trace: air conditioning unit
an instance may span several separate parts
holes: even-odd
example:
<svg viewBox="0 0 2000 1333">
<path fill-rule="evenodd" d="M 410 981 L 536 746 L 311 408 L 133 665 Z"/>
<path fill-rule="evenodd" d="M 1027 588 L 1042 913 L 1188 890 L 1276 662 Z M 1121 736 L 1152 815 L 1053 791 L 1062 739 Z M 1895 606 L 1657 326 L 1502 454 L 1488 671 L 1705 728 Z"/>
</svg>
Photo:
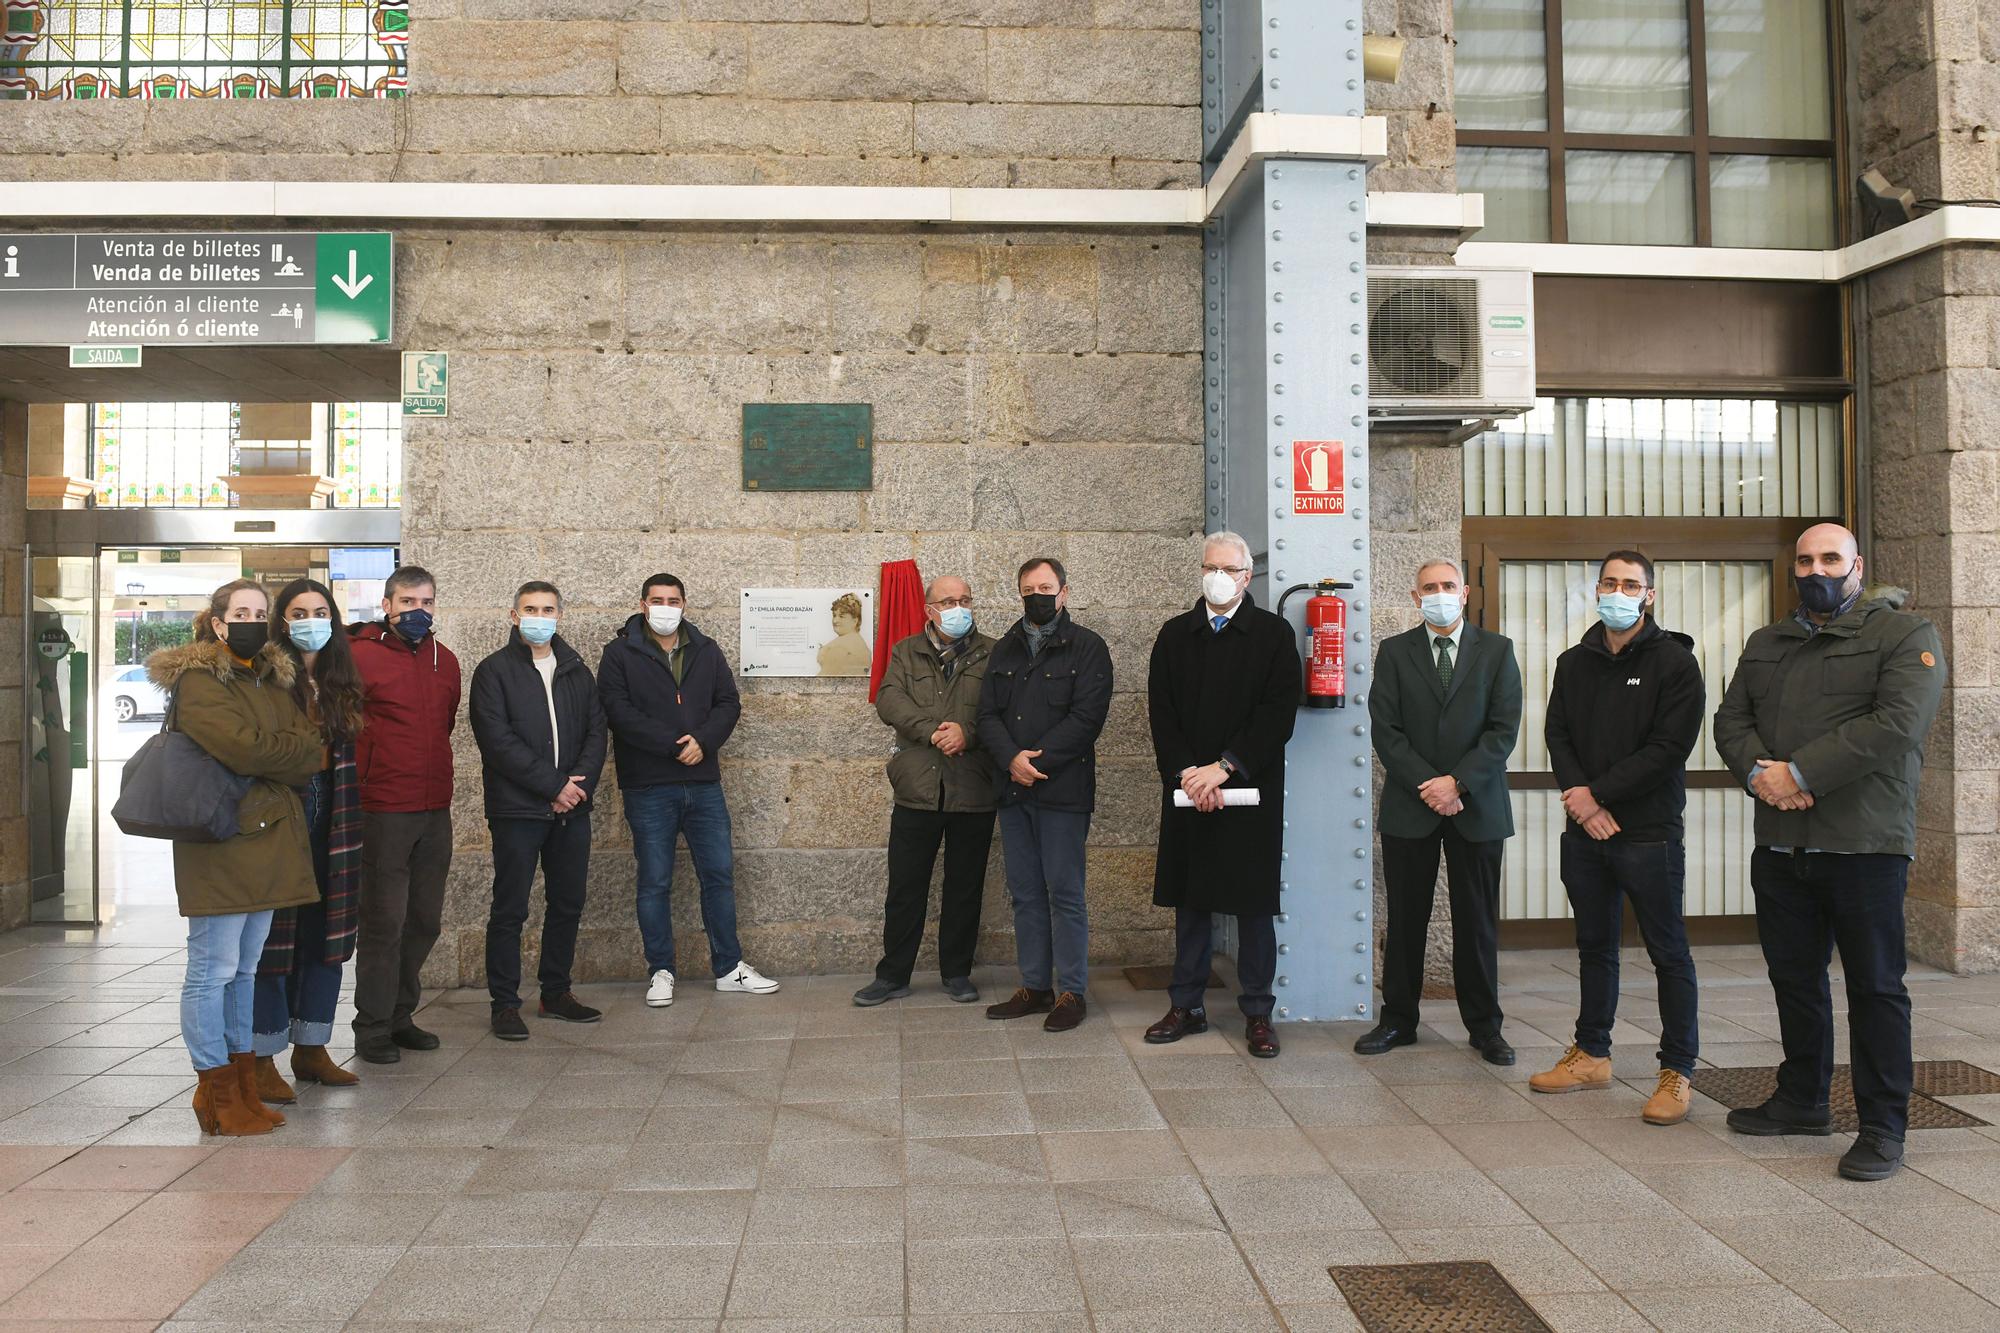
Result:
<svg viewBox="0 0 2000 1333">
<path fill-rule="evenodd" d="M 1402 425 L 1480 422 L 1521 415 L 1534 407 L 1536 391 L 1532 272 L 1522 270 L 1439 267 L 1383 267 L 1368 274 L 1369 417 Z"/>
</svg>

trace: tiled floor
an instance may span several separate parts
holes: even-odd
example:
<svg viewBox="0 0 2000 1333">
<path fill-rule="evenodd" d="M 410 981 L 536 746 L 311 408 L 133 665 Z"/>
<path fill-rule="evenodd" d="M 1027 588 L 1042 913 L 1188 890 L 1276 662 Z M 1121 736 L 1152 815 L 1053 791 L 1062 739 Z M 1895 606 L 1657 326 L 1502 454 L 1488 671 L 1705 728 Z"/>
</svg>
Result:
<svg viewBox="0 0 2000 1333">
<path fill-rule="evenodd" d="M 1249 1061 L 1236 1025 L 1163 1049 L 1138 1040 L 1164 1002 L 1100 971 L 1087 1025 L 1065 1037 L 992 1023 L 927 986 L 911 999 L 864 1012 L 847 999 L 860 978 L 793 979 L 777 997 L 720 996 L 691 983 L 670 1011 L 645 1009 L 637 986 L 591 988 L 607 1019 L 587 1028 L 532 1021 L 533 1040 L 506 1046 L 486 1034 L 483 995 L 454 992 L 424 1011 L 445 1044 L 346 1090 L 309 1089 L 275 1135 L 219 1144 L 196 1133 L 176 1025 L 177 949 L 84 932 L 24 931 L 0 942 L 0 1326 L 292 1330 L 424 1325 L 457 1329 L 1352 1329 L 1329 1264 L 1488 1258 L 1557 1329 L 2000 1329 L 2000 1128 L 1913 1132 L 1908 1171 L 1881 1186 L 1839 1181 L 1832 1167 L 1847 1138 L 1769 1142 L 1727 1135 L 1719 1106 L 1698 1097 L 1690 1123 L 1660 1130 L 1636 1119 L 1651 1078 L 1652 980 L 1635 955 L 1620 1029 L 1622 1086 L 1555 1099 L 1528 1095 L 1524 1079 L 1558 1053 L 1574 1008 L 1573 960 L 1559 952 L 1503 955 L 1509 1032 L 1523 1058 L 1511 1071 L 1477 1062 L 1445 1001 L 1418 1046 L 1365 1062 L 1349 1054 L 1354 1027 L 1286 1027 L 1280 1060 Z M 1773 1063 L 1774 1009 L 1753 948 L 1699 950 L 1707 1061 Z M 2000 980 L 1917 973 L 1917 1055 L 2000 1068 Z M 2000 1096 L 1957 1103 L 1999 1121 Z"/>
</svg>

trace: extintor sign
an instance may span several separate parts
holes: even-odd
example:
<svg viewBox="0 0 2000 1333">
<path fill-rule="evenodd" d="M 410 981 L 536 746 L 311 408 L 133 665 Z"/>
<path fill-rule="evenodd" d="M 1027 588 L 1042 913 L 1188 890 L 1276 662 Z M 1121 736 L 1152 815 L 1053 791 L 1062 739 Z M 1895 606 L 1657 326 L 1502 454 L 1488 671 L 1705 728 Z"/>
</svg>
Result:
<svg viewBox="0 0 2000 1333">
<path fill-rule="evenodd" d="M 1344 447 L 1341 441 L 1293 441 L 1293 514 L 1340 515 L 1345 514 L 1344 475 Z"/>
</svg>

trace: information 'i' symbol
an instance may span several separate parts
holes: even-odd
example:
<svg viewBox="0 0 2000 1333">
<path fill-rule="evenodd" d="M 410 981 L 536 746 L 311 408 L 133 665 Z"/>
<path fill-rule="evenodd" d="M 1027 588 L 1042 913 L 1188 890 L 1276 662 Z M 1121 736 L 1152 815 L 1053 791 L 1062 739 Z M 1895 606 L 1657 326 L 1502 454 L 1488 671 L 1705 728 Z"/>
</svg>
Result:
<svg viewBox="0 0 2000 1333">
<path fill-rule="evenodd" d="M 19 247 L 11 244 L 6 247 L 5 254 L 4 272 L 0 272 L 0 276 L 8 278 L 16 278 L 20 276 L 18 255 Z"/>
</svg>

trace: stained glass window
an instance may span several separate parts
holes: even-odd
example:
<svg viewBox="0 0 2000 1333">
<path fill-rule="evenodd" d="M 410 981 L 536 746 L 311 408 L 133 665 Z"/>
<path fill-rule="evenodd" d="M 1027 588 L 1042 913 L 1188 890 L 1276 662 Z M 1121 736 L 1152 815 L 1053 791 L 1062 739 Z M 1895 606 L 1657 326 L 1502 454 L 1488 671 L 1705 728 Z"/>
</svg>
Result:
<svg viewBox="0 0 2000 1333">
<path fill-rule="evenodd" d="M 91 477 L 98 508 L 229 508 L 239 506 L 227 479 L 271 462 L 269 450 L 298 448 L 295 444 L 240 444 L 241 405 L 227 402 L 104 402 L 91 405 Z M 332 508 L 401 508 L 401 404 L 394 402 L 346 402 L 314 407 L 314 440 L 297 465 L 302 472 L 332 476 Z"/>
<path fill-rule="evenodd" d="M 402 96 L 407 86 L 408 0 L 0 0 L 0 99 L 370 97 Z"/>
<path fill-rule="evenodd" d="M 332 475 L 335 483 L 333 506 L 339 508 L 401 508 L 401 404 L 393 402 L 345 402 L 332 405 Z"/>
</svg>

